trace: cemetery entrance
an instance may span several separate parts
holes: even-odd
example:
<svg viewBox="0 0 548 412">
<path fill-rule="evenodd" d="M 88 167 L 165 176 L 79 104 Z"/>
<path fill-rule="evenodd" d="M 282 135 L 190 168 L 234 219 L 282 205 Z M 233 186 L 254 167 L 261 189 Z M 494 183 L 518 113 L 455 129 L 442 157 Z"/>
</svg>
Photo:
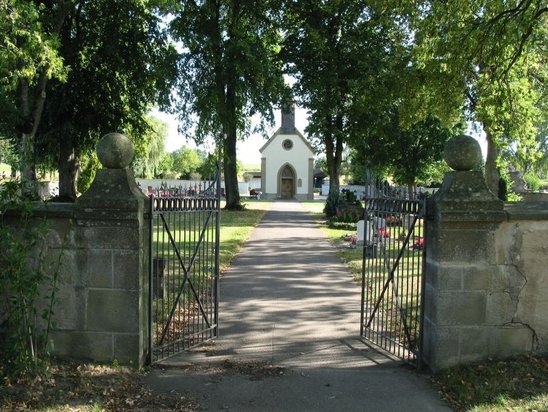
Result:
<svg viewBox="0 0 548 412">
<path fill-rule="evenodd" d="M 215 179 L 194 184 L 190 187 L 168 188 L 150 196 L 149 215 L 149 280 L 150 284 L 149 303 L 149 346 L 150 350 L 149 363 L 157 362 L 182 351 L 218 337 L 219 273 L 220 180 L 218 171 Z"/>
<path fill-rule="evenodd" d="M 419 367 L 422 335 L 422 311 L 425 256 L 425 228 L 424 223 L 426 201 L 424 197 L 393 190 L 387 186 L 373 188 L 369 185 L 370 189 L 365 201 L 365 217 L 363 231 L 362 295 L 361 314 L 361 336 L 369 342 L 410 363 Z"/>
</svg>

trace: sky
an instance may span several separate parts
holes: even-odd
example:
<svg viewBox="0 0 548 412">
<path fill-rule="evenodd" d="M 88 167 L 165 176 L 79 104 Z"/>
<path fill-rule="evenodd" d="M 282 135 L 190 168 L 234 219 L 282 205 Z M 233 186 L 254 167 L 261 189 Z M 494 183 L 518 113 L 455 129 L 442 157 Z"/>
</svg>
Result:
<svg viewBox="0 0 548 412">
<path fill-rule="evenodd" d="M 238 141 L 237 146 L 237 159 L 245 165 L 260 165 L 261 161 L 261 156 L 259 149 L 268 141 L 260 134 L 253 134 L 244 141 Z M 166 143 L 166 151 L 171 152 L 180 148 L 181 146 L 196 147 L 196 145 L 192 140 L 188 141 L 177 132 L 177 121 L 175 116 L 157 111 L 155 111 L 151 114 L 168 124 L 168 135 Z M 295 114 L 295 123 L 298 130 L 303 134 L 308 123 L 305 109 L 297 107 Z M 486 156 L 486 142 L 482 132 L 475 131 L 470 126 L 466 133 L 477 139 L 482 150 L 484 160 Z M 267 134 L 269 137 L 281 126 L 281 110 L 275 110 L 275 125 L 268 129 Z M 211 143 L 208 145 L 199 147 L 207 152 L 211 152 L 215 149 Z"/>
<path fill-rule="evenodd" d="M 253 134 L 244 141 L 237 141 L 237 157 L 240 162 L 247 165 L 261 165 L 261 156 L 259 149 L 266 143 L 267 139 L 261 134 Z M 192 140 L 188 141 L 177 132 L 177 121 L 175 116 L 165 113 L 153 110 L 152 115 L 168 124 L 168 135 L 166 143 L 166 151 L 172 152 L 180 148 L 181 146 L 196 147 L 196 145 Z M 304 130 L 308 123 L 305 109 L 297 107 L 295 115 L 295 123 L 298 130 L 304 134 Z M 275 124 L 267 130 L 267 136 L 271 136 L 281 125 L 281 110 L 275 110 Z M 199 147 L 208 152 L 214 151 L 213 144 Z"/>
</svg>

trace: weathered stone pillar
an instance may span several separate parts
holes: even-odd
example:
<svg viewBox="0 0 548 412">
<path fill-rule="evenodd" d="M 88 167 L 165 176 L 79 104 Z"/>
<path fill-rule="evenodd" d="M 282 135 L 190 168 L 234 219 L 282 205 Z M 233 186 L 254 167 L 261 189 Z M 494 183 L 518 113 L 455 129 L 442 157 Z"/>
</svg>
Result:
<svg viewBox="0 0 548 412">
<path fill-rule="evenodd" d="M 491 193 L 486 186 L 481 172 L 472 170 L 481 160 L 481 150 L 476 140 L 468 136 L 460 136 L 446 143 L 445 160 L 454 171 L 446 174 L 441 188 L 431 200 L 429 206 L 426 241 L 427 255 L 425 285 L 423 360 L 433 372 L 460 363 L 495 357 L 499 357 L 531 350 L 533 339 L 531 330 L 524 325 L 512 323 L 512 317 L 506 299 L 520 288 L 519 279 L 497 263 L 495 236 L 496 229 L 506 218 L 502 202 Z"/>
<path fill-rule="evenodd" d="M 111 361 L 115 359 L 123 364 L 132 364 L 138 367 L 144 365 L 147 348 L 147 285 L 148 281 L 145 258 L 146 244 L 144 216 L 146 199 L 137 186 L 133 174 L 128 168 L 134 153 L 130 140 L 122 134 L 112 133 L 103 137 L 97 147 L 98 157 L 104 168 L 99 170 L 90 188 L 78 200 L 75 206 L 76 227 L 74 233 L 74 243 L 79 255 L 79 285 L 82 300 L 79 305 L 80 330 L 71 334 L 65 334 L 55 340 L 60 352 L 70 353 L 76 357 L 89 358 L 101 361 Z M 72 348 L 62 347 L 73 344 Z"/>
</svg>

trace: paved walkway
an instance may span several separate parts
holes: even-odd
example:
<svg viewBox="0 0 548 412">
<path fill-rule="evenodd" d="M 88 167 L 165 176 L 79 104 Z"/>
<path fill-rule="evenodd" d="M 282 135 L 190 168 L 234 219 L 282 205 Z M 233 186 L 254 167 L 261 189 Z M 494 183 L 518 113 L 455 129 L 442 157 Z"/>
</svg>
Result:
<svg viewBox="0 0 548 412">
<path fill-rule="evenodd" d="M 168 393 L 173 391 L 194 396 L 206 411 L 395 411 L 405 408 L 406 412 L 417 411 L 449 411 L 424 377 L 376 352 L 359 340 L 360 288 L 355 284 L 321 230 L 297 202 L 274 202 L 271 207 L 221 281 L 220 338 L 214 343 L 168 360 L 166 369 L 154 369 L 146 379 L 147 384 L 156 391 Z"/>
</svg>

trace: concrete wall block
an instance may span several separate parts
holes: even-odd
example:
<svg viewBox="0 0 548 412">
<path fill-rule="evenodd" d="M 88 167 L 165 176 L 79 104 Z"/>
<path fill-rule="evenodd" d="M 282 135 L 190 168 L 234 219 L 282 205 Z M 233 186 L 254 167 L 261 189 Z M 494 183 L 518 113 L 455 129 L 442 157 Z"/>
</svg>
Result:
<svg viewBox="0 0 548 412">
<path fill-rule="evenodd" d="M 463 264 L 459 263 L 455 265 L 450 264 L 442 266 L 439 271 L 438 276 L 438 287 L 439 291 L 445 291 L 462 290 L 463 284 L 462 282 L 463 278 L 464 269 Z"/>
<path fill-rule="evenodd" d="M 118 360 L 122 364 L 142 365 L 145 360 L 142 356 L 144 355 L 140 345 L 140 334 L 114 334 L 114 346 L 113 350 L 114 358 Z"/>
<path fill-rule="evenodd" d="M 460 335 L 460 362 L 471 362 L 483 359 L 489 356 L 489 351 L 491 335 L 491 331 L 483 327 L 465 327 L 459 329 Z"/>
<path fill-rule="evenodd" d="M 126 205 L 129 209 L 117 208 L 116 201 L 108 206 L 111 206 L 108 208 L 81 208 L 76 215 L 76 222 L 78 226 L 99 227 L 104 227 L 113 226 L 131 228 L 138 228 L 141 223 L 139 216 L 138 217 L 139 210 L 132 207 L 134 205 Z"/>
<path fill-rule="evenodd" d="M 504 265 L 511 264 L 514 258 L 512 255 L 512 250 L 519 246 L 517 244 L 518 239 L 516 239 L 517 225 L 515 222 L 503 222 L 496 232 L 495 237 L 496 258 L 498 264 Z M 520 239 L 518 243 L 522 243 Z"/>
<path fill-rule="evenodd" d="M 507 265 L 502 265 L 497 267 L 498 270 L 493 272 L 491 282 L 492 282 L 492 286 L 491 290 L 496 293 L 499 292 L 506 292 L 513 300 L 517 301 L 521 292 L 527 281 L 522 272 L 517 269 L 516 267 Z"/>
<path fill-rule="evenodd" d="M 137 250 L 141 247 L 140 242 L 141 238 L 139 230 L 135 228 L 119 227 L 113 226 L 95 227 L 78 227 L 79 236 L 76 238 L 77 246 L 96 250 L 100 249 Z"/>
<path fill-rule="evenodd" d="M 520 354 L 530 353 L 533 349 L 534 338 L 532 330 L 526 326 L 521 324 L 510 324 L 505 326 L 494 328 L 491 334 L 490 351 L 491 356 L 500 358 L 519 355 Z"/>
<path fill-rule="evenodd" d="M 441 370 L 458 364 L 460 360 L 460 332 L 458 328 L 435 327 L 437 328 L 430 330 L 428 341 L 430 342 L 424 347 L 424 353 L 423 360 L 433 372 Z"/>
<path fill-rule="evenodd" d="M 471 265 L 473 266 L 463 267 L 463 290 L 488 290 L 491 286 L 491 282 L 493 274 L 497 272 L 497 267 L 492 265 Z"/>
<path fill-rule="evenodd" d="M 510 294 L 503 291 L 499 292 L 490 292 L 487 299 L 487 309 L 486 324 L 493 325 L 501 325 L 512 321 L 517 310 L 517 301 L 513 300 Z"/>
<path fill-rule="evenodd" d="M 61 331 L 54 331 L 51 335 L 54 345 L 54 352 L 57 356 L 82 359 L 87 359 L 96 361 L 111 362 L 113 359 L 113 336 L 108 333 L 75 332 Z"/>
<path fill-rule="evenodd" d="M 484 324 L 486 317 L 486 294 L 483 292 L 440 292 L 439 299 L 437 306 L 438 315 L 437 319 L 440 326 L 457 325 L 475 326 Z"/>
<path fill-rule="evenodd" d="M 458 261 L 465 262 L 482 262 L 495 263 L 496 258 L 495 249 L 492 245 L 494 244 L 494 234 L 492 231 L 480 230 L 473 230 L 443 230 L 438 234 L 439 250 L 438 259 L 443 262 L 454 262 Z"/>
<path fill-rule="evenodd" d="M 425 271 L 424 275 L 426 284 L 430 284 L 434 288 L 438 288 L 439 273 L 440 271 L 438 262 L 434 260 L 427 254 L 426 257 Z"/>
<path fill-rule="evenodd" d="M 423 294 L 424 292 L 424 317 L 434 324 L 437 324 L 438 320 L 438 297 L 439 295 L 437 289 L 433 288 L 426 282 Z"/>
<path fill-rule="evenodd" d="M 59 303 L 54 308 L 53 320 L 55 329 L 60 330 L 77 330 L 83 327 L 82 318 L 82 314 L 86 302 L 81 300 L 81 292 L 72 286 L 61 286 L 56 295 Z"/>
<path fill-rule="evenodd" d="M 49 249 L 47 253 L 44 254 L 41 268 L 47 276 L 56 276 L 57 282 L 65 284 L 74 284 L 76 280 L 75 274 L 78 272 L 78 268 L 76 264 L 76 258 L 77 252 L 69 249 Z"/>
<path fill-rule="evenodd" d="M 113 270 L 113 257 L 114 253 L 110 250 L 97 250 L 93 249 L 89 251 L 88 258 L 88 266 L 89 280 L 88 285 L 92 288 L 111 288 L 114 282 L 113 279 L 114 275 Z"/>
<path fill-rule="evenodd" d="M 139 277 L 141 262 L 141 254 L 138 250 L 136 251 L 116 253 L 113 257 L 113 287 L 116 288 L 128 290 L 139 290 Z"/>
<path fill-rule="evenodd" d="M 127 333 L 138 332 L 139 326 L 139 293 L 136 291 L 110 290 L 106 289 L 90 289 L 88 293 L 87 316 L 87 330 L 91 331 L 104 332 Z"/>
<path fill-rule="evenodd" d="M 528 324 L 535 332 L 537 336 L 537 344 L 534 350 L 539 353 L 548 353 L 548 275 L 545 274 L 538 276 L 528 273 L 530 275 L 519 297 L 519 301 L 517 305 L 517 312 L 514 317 L 514 321 Z"/>
</svg>

